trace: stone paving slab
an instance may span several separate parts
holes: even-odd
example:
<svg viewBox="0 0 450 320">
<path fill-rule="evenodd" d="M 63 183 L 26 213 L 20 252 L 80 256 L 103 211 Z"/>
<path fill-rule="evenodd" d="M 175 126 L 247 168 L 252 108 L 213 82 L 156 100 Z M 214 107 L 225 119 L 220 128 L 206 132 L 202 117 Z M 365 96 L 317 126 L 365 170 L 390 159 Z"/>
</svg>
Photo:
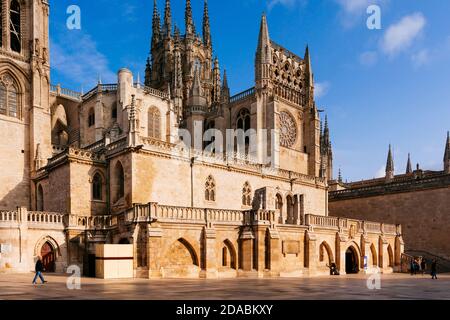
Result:
<svg viewBox="0 0 450 320">
<path fill-rule="evenodd" d="M 144 279 L 118 280 L 104 280 L 88 278 L 81 278 L 81 290 L 68 290 L 66 283 L 69 276 L 63 275 L 44 275 L 48 283 L 31 285 L 34 274 L 0 274 L 0 300 L 29 300 L 33 299 L 58 300 L 102 300 L 106 299 L 123 300 L 310 300 L 341 299 L 350 300 L 434 299 L 441 299 L 450 300 L 450 275 L 440 275 L 438 280 L 431 280 L 431 276 L 425 275 L 412 276 L 403 274 L 387 275 L 381 275 L 381 290 L 369 290 L 367 286 L 368 275 L 358 275 L 334 277 L 254 279 L 189 280 L 181 279 L 148 280 Z"/>
</svg>

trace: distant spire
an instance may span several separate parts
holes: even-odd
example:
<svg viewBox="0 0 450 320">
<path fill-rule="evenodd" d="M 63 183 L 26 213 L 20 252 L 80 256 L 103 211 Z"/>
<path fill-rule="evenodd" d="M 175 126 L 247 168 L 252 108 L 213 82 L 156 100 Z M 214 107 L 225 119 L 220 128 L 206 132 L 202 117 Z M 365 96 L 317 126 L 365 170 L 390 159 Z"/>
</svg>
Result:
<svg viewBox="0 0 450 320">
<path fill-rule="evenodd" d="M 341 168 L 339 168 L 338 181 L 340 183 L 342 183 L 343 182 Z"/>
<path fill-rule="evenodd" d="M 186 35 L 196 35 L 195 26 L 193 19 L 192 11 L 191 2 L 190 0 L 186 0 L 185 17 L 186 31 Z"/>
<path fill-rule="evenodd" d="M 305 51 L 304 60 L 306 64 L 306 70 L 310 86 L 313 86 L 313 72 L 312 67 L 310 54 L 309 45 L 307 45 Z"/>
<path fill-rule="evenodd" d="M 270 39 L 267 20 L 265 13 L 263 13 L 261 21 L 259 36 L 258 41 L 257 53 L 257 57 L 260 62 L 267 63 L 271 63 L 270 58 L 269 60 L 270 49 L 269 51 L 270 43 Z"/>
<path fill-rule="evenodd" d="M 212 46 L 211 36 L 210 27 L 209 15 L 208 8 L 208 1 L 206 0 L 204 0 L 204 6 L 203 25 L 203 40 L 205 45 L 209 47 L 210 46 Z"/>
<path fill-rule="evenodd" d="M 170 38 L 172 29 L 172 25 L 171 8 L 170 0 L 166 0 L 165 6 L 164 23 L 164 35 L 166 38 Z"/>
<path fill-rule="evenodd" d="M 153 16 L 152 25 L 152 48 L 156 47 L 160 40 L 161 31 L 161 27 L 160 16 L 157 5 L 157 0 L 154 0 Z"/>
<path fill-rule="evenodd" d="M 228 103 L 229 102 L 230 94 L 230 90 L 228 84 L 227 74 L 226 69 L 224 69 L 222 85 L 222 92 L 221 94 L 222 100 L 224 103 Z"/>
<path fill-rule="evenodd" d="M 389 145 L 389 149 L 387 161 L 386 168 L 386 179 L 390 180 L 394 178 L 394 163 L 392 151 L 391 145 Z"/>
<path fill-rule="evenodd" d="M 221 75 L 219 61 L 217 57 L 214 59 L 213 78 L 213 102 L 220 102 L 221 90 Z"/>
<path fill-rule="evenodd" d="M 450 174 L 450 132 L 447 132 L 447 138 L 445 151 L 444 158 L 444 172 L 448 174 Z"/>
<path fill-rule="evenodd" d="M 140 72 L 138 72 L 137 76 L 136 87 L 139 88 L 141 87 L 141 85 Z"/>
<path fill-rule="evenodd" d="M 413 173 L 411 160 L 410 153 L 408 153 L 408 159 L 407 163 L 406 174 L 410 174 Z"/>
</svg>

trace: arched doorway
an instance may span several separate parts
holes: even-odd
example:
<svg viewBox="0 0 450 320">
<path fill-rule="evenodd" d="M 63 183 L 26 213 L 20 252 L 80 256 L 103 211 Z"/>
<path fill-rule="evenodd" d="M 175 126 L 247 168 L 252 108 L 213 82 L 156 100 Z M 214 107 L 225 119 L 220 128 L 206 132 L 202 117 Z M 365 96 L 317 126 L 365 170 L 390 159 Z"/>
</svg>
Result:
<svg viewBox="0 0 450 320">
<path fill-rule="evenodd" d="M 346 273 L 349 274 L 355 274 L 359 272 L 359 262 L 357 250 L 352 246 L 350 246 L 347 250 L 345 255 L 346 257 L 345 261 Z"/>
<path fill-rule="evenodd" d="M 47 241 L 48 242 L 45 242 L 41 249 L 41 256 L 45 272 L 55 272 L 55 268 L 56 256 L 55 251 L 52 245 Z"/>
</svg>

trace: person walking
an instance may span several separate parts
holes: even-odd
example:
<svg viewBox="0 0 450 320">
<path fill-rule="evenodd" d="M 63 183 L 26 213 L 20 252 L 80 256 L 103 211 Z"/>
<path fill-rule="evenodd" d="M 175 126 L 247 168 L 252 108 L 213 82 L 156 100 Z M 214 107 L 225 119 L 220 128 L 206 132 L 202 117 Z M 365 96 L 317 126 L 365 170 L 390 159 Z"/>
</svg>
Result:
<svg viewBox="0 0 450 320">
<path fill-rule="evenodd" d="M 44 280 L 42 273 L 44 270 L 43 262 L 42 261 L 40 256 L 39 256 L 36 263 L 35 267 L 35 271 L 36 273 L 34 278 L 32 284 L 36 284 L 38 282 L 36 282 L 38 277 L 40 278 L 43 284 L 48 282 Z"/>
<path fill-rule="evenodd" d="M 414 260 L 411 260 L 410 265 L 410 269 L 411 275 L 414 275 L 414 271 L 415 267 Z"/>
<path fill-rule="evenodd" d="M 437 279 L 437 263 L 436 259 L 434 259 L 431 265 L 431 271 L 432 279 Z"/>
<path fill-rule="evenodd" d="M 424 275 L 426 271 L 426 259 L 424 258 L 422 258 L 421 263 L 421 267 L 422 275 Z"/>
</svg>

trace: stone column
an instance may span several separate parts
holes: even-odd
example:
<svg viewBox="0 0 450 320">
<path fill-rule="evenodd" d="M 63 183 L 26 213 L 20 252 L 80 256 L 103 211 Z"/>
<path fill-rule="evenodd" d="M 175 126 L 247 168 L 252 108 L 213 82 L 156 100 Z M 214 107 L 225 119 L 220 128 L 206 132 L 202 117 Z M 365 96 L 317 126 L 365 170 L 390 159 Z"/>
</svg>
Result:
<svg viewBox="0 0 450 320">
<path fill-rule="evenodd" d="M 305 267 L 308 268 L 309 275 L 314 275 L 316 271 L 318 263 L 318 256 L 317 243 L 316 245 L 317 240 L 317 236 L 313 233 L 311 231 L 307 231 L 305 235 L 306 250 L 305 255 Z"/>
<path fill-rule="evenodd" d="M 373 263 L 369 263 L 369 257 L 372 258 L 372 252 L 370 246 L 372 245 L 367 237 L 368 236 L 364 234 L 362 235 L 361 236 L 361 245 L 360 243 L 361 251 L 361 258 L 360 269 L 364 271 L 366 273 L 370 273 L 374 270 L 370 270 L 373 268 Z M 367 266 L 367 270 L 364 270 L 364 257 L 367 256 L 367 261 L 368 265 Z"/>
<path fill-rule="evenodd" d="M 163 232 L 162 228 L 158 227 L 150 227 L 148 233 L 149 231 L 148 237 L 149 235 L 148 246 L 148 254 L 149 278 L 152 279 L 157 278 L 161 278 L 164 276 L 161 267 L 161 256 L 162 240 Z"/>
<path fill-rule="evenodd" d="M 278 277 L 280 273 L 281 267 L 281 242 L 280 237 L 278 232 L 275 228 L 271 227 L 273 228 L 268 229 L 269 234 L 270 250 L 270 272 L 271 276 Z"/>
<path fill-rule="evenodd" d="M 218 278 L 218 261 L 216 251 L 216 232 L 214 228 L 210 225 L 209 227 L 204 226 L 204 239 L 203 237 L 204 245 L 204 251 L 202 256 L 204 263 L 203 262 L 204 269 L 201 273 L 201 278 Z"/>
<path fill-rule="evenodd" d="M 346 251 L 346 247 L 347 237 L 344 235 L 340 233 L 336 233 L 336 264 L 339 270 L 340 274 L 345 275 L 346 273 L 346 255 L 345 257 Z"/>
<path fill-rule="evenodd" d="M 20 235 L 19 240 L 19 263 L 21 266 L 29 260 L 27 256 L 27 252 L 28 234 L 28 211 L 26 207 L 19 207 L 18 209 L 17 207 L 18 213 L 17 219 L 19 223 L 19 231 Z M 32 261 L 29 267 L 33 268 L 33 265 L 34 261 Z M 27 267 L 29 266 L 25 266 L 25 268 Z"/>
<path fill-rule="evenodd" d="M 380 236 L 379 239 L 379 266 L 381 270 L 388 267 L 389 265 L 389 259 L 387 252 L 388 243 L 386 239 L 382 236 Z"/>
<path fill-rule="evenodd" d="M 240 260 L 241 269 L 246 272 L 249 272 L 253 270 L 253 243 L 255 238 L 253 234 L 252 229 L 248 227 L 247 227 L 243 231 L 240 238 L 241 244 L 241 252 L 240 256 L 241 262 Z"/>
</svg>

